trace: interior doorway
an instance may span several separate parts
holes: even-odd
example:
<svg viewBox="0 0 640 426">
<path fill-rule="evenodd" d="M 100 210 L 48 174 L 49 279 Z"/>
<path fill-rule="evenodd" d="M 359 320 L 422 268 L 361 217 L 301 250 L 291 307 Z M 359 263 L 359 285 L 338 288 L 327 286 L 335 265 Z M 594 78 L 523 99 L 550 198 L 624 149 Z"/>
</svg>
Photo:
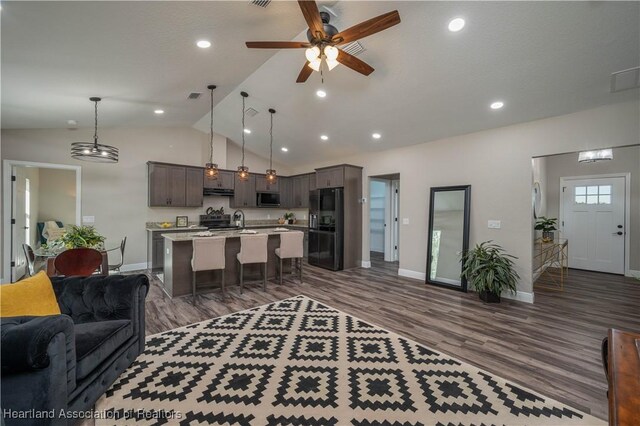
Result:
<svg viewBox="0 0 640 426">
<path fill-rule="evenodd" d="M 399 227 L 400 183 L 400 174 L 388 174 L 390 175 L 373 176 L 370 180 L 370 213 L 369 217 L 370 223 L 370 248 L 372 260 L 382 260 L 386 262 L 398 262 L 400 249 L 399 232 Z"/>
<path fill-rule="evenodd" d="M 46 243 L 50 233 L 60 235 L 53 230 L 81 224 L 81 167 L 75 166 L 5 160 L 3 181 L 4 193 L 3 254 L 4 252 L 3 267 L 5 278 L 11 282 L 18 280 L 28 274 L 28 263 L 24 249 L 27 245 L 34 250 Z"/>
</svg>

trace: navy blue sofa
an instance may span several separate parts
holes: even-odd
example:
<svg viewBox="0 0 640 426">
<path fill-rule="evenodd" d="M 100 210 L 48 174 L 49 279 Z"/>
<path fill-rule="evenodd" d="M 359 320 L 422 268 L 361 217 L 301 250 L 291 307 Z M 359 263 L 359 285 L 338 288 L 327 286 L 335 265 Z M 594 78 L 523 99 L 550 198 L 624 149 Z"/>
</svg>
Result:
<svg viewBox="0 0 640 426">
<path fill-rule="evenodd" d="M 145 299 L 149 289 L 149 281 L 145 275 L 111 276 L 51 278 L 62 315 L 38 317 L 19 317 L 1 318 L 1 401 L 4 424 L 8 426 L 17 425 L 69 425 L 75 422 L 71 417 L 78 417 L 80 412 L 91 410 L 94 404 L 144 349 L 145 337 Z M 29 411 L 54 413 L 53 418 L 16 418 Z M 67 418 L 59 416 L 60 410 L 68 413 Z"/>
</svg>

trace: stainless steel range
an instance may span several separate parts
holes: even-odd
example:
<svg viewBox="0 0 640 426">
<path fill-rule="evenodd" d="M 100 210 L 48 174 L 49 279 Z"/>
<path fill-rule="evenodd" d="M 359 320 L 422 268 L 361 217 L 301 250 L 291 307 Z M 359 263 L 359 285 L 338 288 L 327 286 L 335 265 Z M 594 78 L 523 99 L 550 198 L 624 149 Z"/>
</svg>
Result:
<svg viewBox="0 0 640 426">
<path fill-rule="evenodd" d="M 209 229 L 236 229 L 237 227 L 231 224 L 231 214 L 209 214 L 207 215 L 200 215 L 200 226 L 205 227 Z"/>
</svg>

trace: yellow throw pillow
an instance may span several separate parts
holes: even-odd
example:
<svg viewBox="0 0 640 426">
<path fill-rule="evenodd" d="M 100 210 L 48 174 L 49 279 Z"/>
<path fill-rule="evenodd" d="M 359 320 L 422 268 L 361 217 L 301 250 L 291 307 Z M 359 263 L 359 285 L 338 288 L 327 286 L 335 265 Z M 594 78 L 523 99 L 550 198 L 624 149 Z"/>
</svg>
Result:
<svg viewBox="0 0 640 426">
<path fill-rule="evenodd" d="M 50 279 L 43 270 L 37 274 L 13 284 L 8 284 L 0 285 L 0 317 L 31 316 L 43 316 L 61 314 Z"/>
</svg>

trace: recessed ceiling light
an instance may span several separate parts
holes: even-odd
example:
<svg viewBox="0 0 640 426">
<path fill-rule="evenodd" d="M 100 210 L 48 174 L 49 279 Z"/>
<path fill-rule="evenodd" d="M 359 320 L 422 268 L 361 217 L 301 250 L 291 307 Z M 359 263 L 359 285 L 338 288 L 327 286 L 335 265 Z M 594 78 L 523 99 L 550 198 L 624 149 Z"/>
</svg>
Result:
<svg viewBox="0 0 640 426">
<path fill-rule="evenodd" d="M 500 109 L 504 106 L 504 102 L 500 101 L 496 101 L 490 104 L 490 108 L 495 110 Z"/>
<path fill-rule="evenodd" d="M 284 147 L 281 147 L 281 151 L 286 152 L 288 152 L 288 148 Z"/>
<path fill-rule="evenodd" d="M 465 25 L 465 20 L 461 18 L 454 18 L 449 22 L 448 27 L 449 31 L 453 32 L 457 32 L 463 29 Z"/>
<path fill-rule="evenodd" d="M 206 40 L 200 40 L 195 44 L 200 48 L 207 48 L 211 47 L 211 42 L 210 42 Z"/>
<path fill-rule="evenodd" d="M 329 139 L 330 138 L 326 135 L 322 135 L 320 136 L 321 140 L 325 141 Z"/>
<path fill-rule="evenodd" d="M 320 89 L 316 91 L 316 95 L 321 98 L 323 98 L 327 96 L 327 93 L 323 90 Z"/>
<path fill-rule="evenodd" d="M 381 138 L 381 134 L 379 133 L 373 133 L 372 136 L 373 139 L 379 139 Z"/>
<path fill-rule="evenodd" d="M 245 128 L 244 131 L 245 134 L 251 134 L 251 130 L 247 128 Z"/>
<path fill-rule="evenodd" d="M 154 109 L 154 113 L 158 115 L 164 114 L 164 110 L 160 109 L 156 109 L 155 111 Z"/>
</svg>

